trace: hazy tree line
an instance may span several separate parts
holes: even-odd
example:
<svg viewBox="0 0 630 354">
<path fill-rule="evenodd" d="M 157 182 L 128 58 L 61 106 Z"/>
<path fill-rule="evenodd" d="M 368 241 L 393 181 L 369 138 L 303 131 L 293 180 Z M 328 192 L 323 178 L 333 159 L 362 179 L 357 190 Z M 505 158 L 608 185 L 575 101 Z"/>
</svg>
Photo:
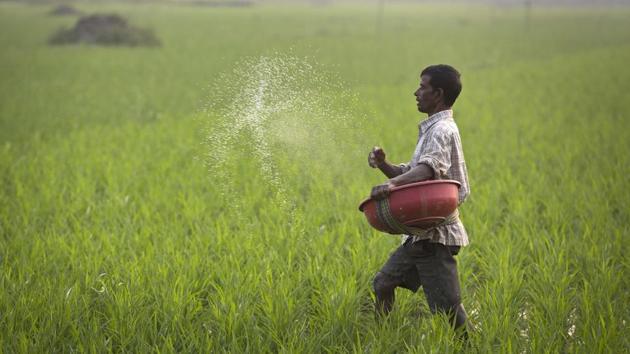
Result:
<svg viewBox="0 0 630 354">
<path fill-rule="evenodd" d="M 630 0 L 77 0 L 0 0 L 0 2 L 35 3 L 62 4 L 108 2 L 147 3 L 163 3 L 186 4 L 226 6 L 247 6 L 259 4 L 286 3 L 284 4 L 295 3 L 322 5 L 328 5 L 340 3 L 351 3 L 380 6 L 385 6 L 389 4 L 404 3 L 431 3 L 472 4 L 491 4 L 507 6 L 538 6 L 557 5 L 572 6 L 595 5 L 630 5 Z"/>
</svg>

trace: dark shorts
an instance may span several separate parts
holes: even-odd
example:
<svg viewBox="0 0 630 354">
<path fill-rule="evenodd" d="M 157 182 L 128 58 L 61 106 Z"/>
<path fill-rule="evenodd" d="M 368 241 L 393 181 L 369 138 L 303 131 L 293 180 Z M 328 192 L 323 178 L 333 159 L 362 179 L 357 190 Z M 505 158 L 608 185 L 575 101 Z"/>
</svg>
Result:
<svg viewBox="0 0 630 354">
<path fill-rule="evenodd" d="M 460 246 L 447 246 L 437 243 L 433 243 L 428 240 L 420 241 L 413 243 L 409 239 L 405 244 L 401 245 L 392 253 L 380 272 L 384 274 L 397 285 L 415 292 L 422 286 L 431 310 L 448 310 L 460 304 L 461 298 L 456 261 L 454 257 L 459 252 Z"/>
</svg>

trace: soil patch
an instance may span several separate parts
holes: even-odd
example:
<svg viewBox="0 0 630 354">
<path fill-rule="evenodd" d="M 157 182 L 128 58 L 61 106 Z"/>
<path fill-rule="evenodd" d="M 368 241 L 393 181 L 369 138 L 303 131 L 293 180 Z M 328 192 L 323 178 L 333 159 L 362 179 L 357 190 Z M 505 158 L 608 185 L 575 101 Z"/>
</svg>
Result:
<svg viewBox="0 0 630 354">
<path fill-rule="evenodd" d="M 49 42 L 54 45 L 65 44 L 77 44 L 81 43 L 114 46 L 159 46 L 161 42 L 157 39 L 152 30 L 139 28 L 129 25 L 126 19 L 116 14 L 92 14 L 94 15 L 84 16 L 79 19 L 73 28 L 69 29 L 61 29 L 50 38 Z"/>
</svg>

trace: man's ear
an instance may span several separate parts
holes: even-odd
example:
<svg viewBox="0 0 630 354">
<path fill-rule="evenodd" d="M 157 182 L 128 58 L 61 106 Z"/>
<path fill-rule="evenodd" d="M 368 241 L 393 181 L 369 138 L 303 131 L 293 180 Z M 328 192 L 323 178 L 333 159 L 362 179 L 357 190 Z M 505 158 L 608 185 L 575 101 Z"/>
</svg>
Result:
<svg viewBox="0 0 630 354">
<path fill-rule="evenodd" d="M 441 99 L 443 102 L 444 94 L 444 90 L 442 88 L 438 88 L 435 90 L 436 94 L 436 100 L 439 101 Z"/>
</svg>

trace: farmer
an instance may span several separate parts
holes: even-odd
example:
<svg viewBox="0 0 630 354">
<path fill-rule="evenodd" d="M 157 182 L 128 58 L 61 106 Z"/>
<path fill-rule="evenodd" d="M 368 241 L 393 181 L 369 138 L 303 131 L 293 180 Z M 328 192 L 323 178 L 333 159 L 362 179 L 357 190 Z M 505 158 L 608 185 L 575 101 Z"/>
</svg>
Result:
<svg viewBox="0 0 630 354">
<path fill-rule="evenodd" d="M 446 65 L 436 65 L 425 68 L 421 73 L 420 87 L 414 93 L 419 111 L 427 114 L 428 118 L 420 122 L 418 142 L 410 162 L 397 165 L 387 162 L 384 150 L 375 146 L 368 156 L 369 165 L 373 168 L 379 168 L 389 179 L 386 183 L 376 186 L 372 189 L 371 197 L 378 200 L 387 197 L 392 187 L 430 179 L 452 179 L 461 183 L 458 198 L 459 205 L 469 196 L 469 186 L 460 136 L 451 108 L 461 91 L 460 74 L 453 67 Z M 462 331 L 463 336 L 466 337 L 467 315 L 461 302 L 460 288 L 456 261 L 454 257 L 469 241 L 457 210 L 442 223 L 417 235 L 403 235 L 402 243 L 391 255 L 383 267 L 375 276 L 373 284 L 376 300 L 376 310 L 379 315 L 388 314 L 392 309 L 395 298 L 395 288 L 402 287 L 416 292 L 421 285 L 432 313 L 442 312 L 447 314 L 453 327 Z"/>
</svg>

